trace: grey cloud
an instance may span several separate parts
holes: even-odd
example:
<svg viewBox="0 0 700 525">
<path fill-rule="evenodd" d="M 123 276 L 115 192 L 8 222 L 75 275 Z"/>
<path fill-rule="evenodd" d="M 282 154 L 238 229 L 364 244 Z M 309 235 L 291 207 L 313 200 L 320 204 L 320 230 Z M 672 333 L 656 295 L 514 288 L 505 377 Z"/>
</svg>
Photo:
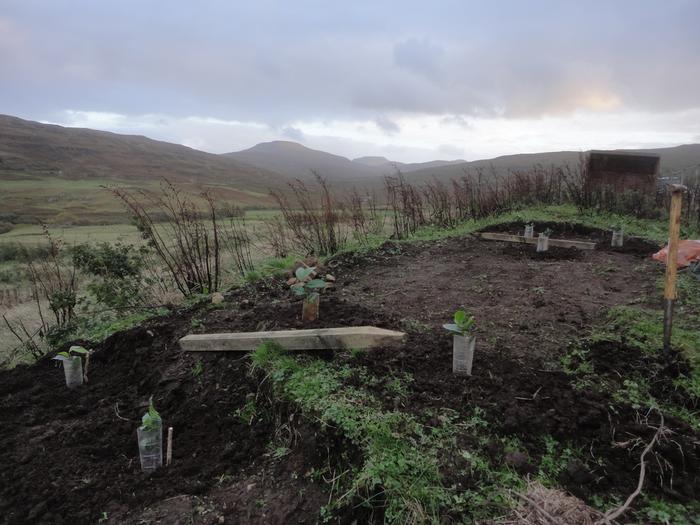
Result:
<svg viewBox="0 0 700 525">
<path fill-rule="evenodd" d="M 384 116 L 380 116 L 375 118 L 375 122 L 378 127 L 384 131 L 389 134 L 394 134 L 400 132 L 400 126 L 395 122 Z"/>
<path fill-rule="evenodd" d="M 440 74 L 440 68 L 442 59 L 445 53 L 444 49 L 440 46 L 431 42 L 426 39 L 419 39 L 414 37 L 398 43 L 394 45 L 393 54 L 395 63 L 399 66 L 432 79 L 436 79 Z"/>
<path fill-rule="evenodd" d="M 297 142 L 304 142 L 304 134 L 300 129 L 289 126 L 282 129 L 282 135 L 287 138 Z"/>
<path fill-rule="evenodd" d="M 590 108 L 621 107 L 649 112 L 691 109 L 700 106 L 700 45 L 695 25 L 700 18 L 700 2 L 685 0 L 635 2 L 633 10 L 624 2 L 593 1 L 584 3 L 543 1 L 463 2 L 447 0 L 428 5 L 417 1 L 379 3 L 366 1 L 342 4 L 312 2 L 196 3 L 179 0 L 168 2 L 126 0 L 112 3 L 77 0 L 66 4 L 47 0 L 4 0 L 0 13 L 0 111 L 46 119 L 54 112 L 69 108 L 130 114 L 209 115 L 227 119 L 254 120 L 279 127 L 298 119 L 374 119 L 376 115 L 426 114 L 475 116 L 536 117 Z"/>
<path fill-rule="evenodd" d="M 465 154 L 464 148 L 457 146 L 449 144 L 443 144 L 438 147 L 438 151 L 453 158 L 463 157 Z"/>
</svg>

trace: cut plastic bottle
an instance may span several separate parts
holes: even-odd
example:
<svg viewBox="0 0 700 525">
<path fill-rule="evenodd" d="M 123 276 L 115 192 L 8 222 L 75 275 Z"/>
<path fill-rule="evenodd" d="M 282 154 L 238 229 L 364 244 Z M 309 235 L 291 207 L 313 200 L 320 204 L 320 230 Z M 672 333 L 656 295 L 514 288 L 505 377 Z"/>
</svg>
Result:
<svg viewBox="0 0 700 525">
<path fill-rule="evenodd" d="M 72 356 L 62 360 L 66 385 L 69 388 L 76 388 L 83 384 L 83 375 L 82 360 L 80 356 Z"/>
<path fill-rule="evenodd" d="M 622 247 L 623 245 L 623 237 L 624 237 L 622 228 L 618 230 L 613 230 L 612 235 L 611 246 L 614 247 Z"/>
<path fill-rule="evenodd" d="M 319 315 L 319 311 L 320 295 L 314 292 L 306 296 L 303 301 L 302 314 L 302 321 L 313 321 L 318 319 Z"/>
<path fill-rule="evenodd" d="M 524 237 L 527 238 L 534 238 L 534 225 L 527 225 L 525 226 Z"/>
<path fill-rule="evenodd" d="M 476 338 L 472 336 L 453 335 L 453 373 L 459 375 L 471 375 L 472 369 Z"/>
<path fill-rule="evenodd" d="M 149 428 L 139 427 L 137 432 L 140 460 L 142 472 L 151 473 L 163 465 L 162 443 L 162 421 L 156 421 Z"/>
<path fill-rule="evenodd" d="M 548 247 L 549 237 L 543 233 L 540 233 L 537 240 L 537 244 L 536 251 L 539 252 L 544 252 L 548 250 Z"/>
</svg>

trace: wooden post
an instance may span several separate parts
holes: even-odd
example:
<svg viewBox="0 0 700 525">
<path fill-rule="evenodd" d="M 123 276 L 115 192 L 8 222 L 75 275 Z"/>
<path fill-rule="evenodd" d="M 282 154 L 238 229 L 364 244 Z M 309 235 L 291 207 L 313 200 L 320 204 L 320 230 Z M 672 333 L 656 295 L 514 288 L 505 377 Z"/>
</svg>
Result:
<svg viewBox="0 0 700 525">
<path fill-rule="evenodd" d="M 682 195 L 686 188 L 681 185 L 673 185 L 670 187 L 671 193 L 671 200 L 669 218 L 669 236 L 664 287 L 664 322 L 663 351 L 665 356 L 668 357 L 670 353 L 673 311 L 674 304 L 677 297 L 677 289 L 676 285 L 677 277 L 677 259 L 680 229 L 680 224 L 682 200 Z"/>
<path fill-rule="evenodd" d="M 91 351 L 88 351 L 85 355 L 85 360 L 83 370 L 83 382 L 86 383 L 88 382 L 88 373 L 89 363 Z"/>
<path fill-rule="evenodd" d="M 172 461 L 172 453 L 173 431 L 173 427 L 169 427 L 168 430 L 167 438 L 166 459 L 166 466 L 170 466 L 170 465 Z"/>
</svg>

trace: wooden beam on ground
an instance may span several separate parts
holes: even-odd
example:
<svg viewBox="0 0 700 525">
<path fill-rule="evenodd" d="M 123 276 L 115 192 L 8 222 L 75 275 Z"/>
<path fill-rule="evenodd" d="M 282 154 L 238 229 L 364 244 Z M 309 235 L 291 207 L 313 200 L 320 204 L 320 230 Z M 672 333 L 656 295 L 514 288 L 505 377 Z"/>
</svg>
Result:
<svg viewBox="0 0 700 525">
<path fill-rule="evenodd" d="M 349 349 L 361 349 L 375 347 L 389 346 L 402 343 L 405 333 L 369 326 L 355 327 L 290 330 L 255 332 L 206 334 L 191 334 L 180 339 L 180 346 L 185 351 L 249 351 L 254 350 L 264 342 L 269 341 L 276 343 L 287 350 Z"/>
<path fill-rule="evenodd" d="M 484 240 L 490 240 L 528 244 L 537 244 L 537 238 L 527 238 L 523 236 L 499 233 L 487 232 L 477 232 L 477 235 Z M 590 242 L 560 239 L 555 239 L 549 238 L 549 246 L 553 246 L 567 248 L 571 248 L 571 247 L 584 250 L 595 250 L 596 246 L 596 243 Z"/>
</svg>

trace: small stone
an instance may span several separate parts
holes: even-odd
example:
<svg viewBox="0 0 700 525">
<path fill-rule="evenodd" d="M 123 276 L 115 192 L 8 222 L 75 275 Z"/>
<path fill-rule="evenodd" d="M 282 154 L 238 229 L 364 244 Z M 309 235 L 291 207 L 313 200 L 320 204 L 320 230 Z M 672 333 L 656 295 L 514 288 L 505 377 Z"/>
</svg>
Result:
<svg viewBox="0 0 700 525">
<path fill-rule="evenodd" d="M 328 282 L 335 282 L 336 280 L 335 276 L 334 276 L 331 274 L 326 274 L 325 279 Z"/>
<path fill-rule="evenodd" d="M 255 483 L 251 483 L 247 485 L 246 489 L 248 492 L 252 491 L 256 484 Z"/>
<path fill-rule="evenodd" d="M 217 292 L 212 295 L 212 299 L 211 300 L 212 304 L 220 304 L 224 301 L 224 297 L 222 293 L 218 292 Z"/>
<path fill-rule="evenodd" d="M 290 277 L 286 282 L 288 286 L 290 286 L 295 284 L 299 281 L 294 277 Z"/>
</svg>

